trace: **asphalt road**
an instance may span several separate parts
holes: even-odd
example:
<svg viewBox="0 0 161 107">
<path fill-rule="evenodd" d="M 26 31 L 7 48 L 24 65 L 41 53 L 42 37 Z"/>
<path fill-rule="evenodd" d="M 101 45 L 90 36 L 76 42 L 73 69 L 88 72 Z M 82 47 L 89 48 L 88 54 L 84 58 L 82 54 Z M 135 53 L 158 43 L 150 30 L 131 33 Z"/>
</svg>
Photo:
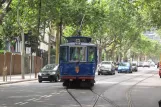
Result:
<svg viewBox="0 0 161 107">
<path fill-rule="evenodd" d="M 155 68 L 139 68 L 139 72 L 133 72 L 132 74 L 128 74 L 122 73 L 120 74 L 116 73 L 116 75 L 96 75 L 96 81 L 95 85 L 91 90 L 89 89 L 80 89 L 82 88 L 74 89 L 66 89 L 63 87 L 61 82 L 56 83 L 52 83 L 48 82 L 38 83 L 37 81 L 33 81 L 27 82 L 4 85 L 0 86 L 0 107 L 159 107 L 158 105 L 158 101 L 161 100 L 161 80 L 158 75 L 157 69 Z"/>
</svg>

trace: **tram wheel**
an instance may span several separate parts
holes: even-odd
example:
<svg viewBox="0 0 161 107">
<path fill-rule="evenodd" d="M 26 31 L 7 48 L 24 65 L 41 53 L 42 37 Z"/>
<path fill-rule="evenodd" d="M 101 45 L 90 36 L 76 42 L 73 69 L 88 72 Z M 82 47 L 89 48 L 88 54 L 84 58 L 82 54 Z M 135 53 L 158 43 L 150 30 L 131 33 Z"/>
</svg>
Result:
<svg viewBox="0 0 161 107">
<path fill-rule="evenodd" d="M 68 85 L 68 81 L 64 81 L 63 84 L 63 86 L 67 86 Z"/>
</svg>

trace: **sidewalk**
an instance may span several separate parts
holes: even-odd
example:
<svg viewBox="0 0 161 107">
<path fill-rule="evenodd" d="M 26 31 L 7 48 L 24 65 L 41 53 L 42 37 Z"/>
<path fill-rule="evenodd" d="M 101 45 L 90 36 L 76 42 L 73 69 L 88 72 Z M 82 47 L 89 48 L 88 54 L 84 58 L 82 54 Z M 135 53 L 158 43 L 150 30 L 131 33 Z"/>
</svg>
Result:
<svg viewBox="0 0 161 107">
<path fill-rule="evenodd" d="M 11 75 L 11 79 L 10 80 L 10 75 L 7 76 L 7 81 L 5 82 L 3 82 L 3 76 L 0 76 L 0 85 L 7 84 L 15 83 L 19 82 L 30 81 L 37 80 L 37 78 L 35 78 L 35 74 L 33 73 L 32 73 L 30 78 L 30 74 L 25 74 L 25 79 L 22 79 L 22 78 L 21 74 L 17 75 Z"/>
</svg>

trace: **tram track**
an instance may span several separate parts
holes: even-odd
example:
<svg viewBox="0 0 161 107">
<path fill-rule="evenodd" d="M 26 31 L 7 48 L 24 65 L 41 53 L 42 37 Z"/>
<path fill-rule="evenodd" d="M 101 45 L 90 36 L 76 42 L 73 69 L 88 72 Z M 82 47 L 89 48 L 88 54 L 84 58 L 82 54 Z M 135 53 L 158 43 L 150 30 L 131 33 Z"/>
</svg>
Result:
<svg viewBox="0 0 161 107">
<path fill-rule="evenodd" d="M 97 81 L 106 80 L 117 77 L 119 76 L 117 75 L 112 75 L 112 76 L 108 78 L 106 77 L 107 78 L 102 78 L 95 81 Z M 120 76 L 125 76 L 123 75 L 119 75 Z"/>
<path fill-rule="evenodd" d="M 98 94 L 92 90 L 91 91 L 99 96 L 96 101 L 93 107 L 95 107 L 95 106 L 97 103 L 100 97 L 101 98 L 103 99 L 114 107 L 121 107 L 118 105 L 113 101 L 108 98 L 104 97 L 103 94 L 109 90 L 111 88 L 121 83 L 125 82 L 129 80 L 133 80 L 132 79 L 140 77 L 144 75 L 145 74 L 141 74 L 141 75 L 130 78 L 119 82 L 108 87 L 105 91 L 100 94 Z M 138 82 L 131 87 L 133 87 L 139 83 L 140 83 L 145 80 L 155 75 L 154 73 L 153 75 Z M 131 100 L 128 104 L 128 105 L 128 107 L 132 107 L 134 106 L 129 106 L 131 104 L 132 104 Z M 153 72 L 151 71 L 146 74 Z M 130 89 L 131 89 L 131 88 L 130 87 Z"/>
<path fill-rule="evenodd" d="M 119 82 L 108 87 L 105 91 L 100 94 L 97 94 L 95 91 L 91 90 L 91 91 L 99 96 L 96 101 L 93 107 L 95 107 L 100 97 L 101 98 L 103 99 L 114 107 L 121 107 L 118 105 L 113 101 L 108 98 L 104 97 L 103 94 L 110 89 L 115 86 L 123 82 L 136 78 L 142 76 L 144 74 L 130 78 L 127 79 Z"/>
<path fill-rule="evenodd" d="M 156 74 L 152 74 L 152 75 L 145 78 L 139 81 L 133 85 L 128 89 L 126 93 L 126 97 L 128 102 L 128 107 L 135 107 L 133 103 L 132 97 L 131 96 L 132 90 L 133 90 L 135 86 L 144 81 L 154 76 Z"/>
<path fill-rule="evenodd" d="M 69 94 L 80 106 L 80 107 L 84 107 L 82 105 L 75 97 L 69 90 L 70 89 L 66 89 Z"/>
<path fill-rule="evenodd" d="M 142 75 L 135 76 L 131 78 L 129 78 L 125 80 L 119 82 L 115 84 L 109 86 L 106 90 L 99 94 L 93 90 L 91 89 L 89 90 L 97 96 L 92 107 L 95 107 L 96 106 L 99 99 L 102 98 L 104 100 L 113 107 L 121 107 L 113 101 L 106 97 L 105 98 L 103 94 L 110 89 L 115 86 L 123 82 L 125 82 L 129 80 L 133 80 L 132 79 L 140 77 L 144 75 L 145 74 L 140 74 Z M 69 91 L 69 89 L 66 89 L 69 94 L 80 106 L 80 107 L 84 107 L 82 105 L 76 98 L 72 93 L 72 92 Z M 131 104 L 132 105 L 132 102 L 128 100 L 129 103 L 127 104 L 130 105 Z M 138 82 L 132 86 L 133 87 L 138 84 Z M 145 80 L 144 78 L 143 80 L 139 81 L 139 83 Z M 133 107 L 134 106 L 127 106 L 129 107 Z M 130 89 L 131 89 L 130 87 L 129 91 L 130 93 Z M 149 79 L 151 77 L 150 75 Z M 149 73 L 151 72 L 146 72 Z M 153 75 L 155 75 L 154 73 Z M 109 77 L 108 79 L 110 79 Z M 129 93 L 128 95 L 130 95 Z"/>
</svg>

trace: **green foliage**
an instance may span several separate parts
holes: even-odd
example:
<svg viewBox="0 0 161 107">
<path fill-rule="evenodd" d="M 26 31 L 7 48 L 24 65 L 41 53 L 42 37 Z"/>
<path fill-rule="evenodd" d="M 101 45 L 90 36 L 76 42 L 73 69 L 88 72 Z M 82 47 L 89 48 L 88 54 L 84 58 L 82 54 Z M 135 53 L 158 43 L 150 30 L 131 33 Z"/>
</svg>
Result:
<svg viewBox="0 0 161 107">
<path fill-rule="evenodd" d="M 117 0 L 91 0 L 93 1 L 84 0 L 27 0 L 12 0 L 11 6 L 11 10 L 7 13 L 0 28 L 0 38 L 8 38 L 20 36 L 21 29 L 23 29 L 25 33 L 31 30 L 34 37 L 43 36 L 40 32 L 44 31 L 51 26 L 53 27 L 50 29 L 55 29 L 59 26 L 61 19 L 63 24 L 63 36 L 70 36 L 77 35 L 77 30 L 82 30 L 82 35 L 84 36 L 88 36 L 92 37 L 93 41 L 92 42 L 98 45 L 99 49 L 106 49 L 107 52 L 115 52 L 119 51 L 119 54 L 124 54 L 125 56 L 130 48 L 136 55 L 143 54 L 154 56 L 160 52 L 160 44 L 154 41 L 148 39 L 143 36 L 142 37 L 142 33 L 145 29 L 158 26 L 158 29 L 161 25 L 160 0 L 145 0 L 139 1 Z M 16 20 L 18 19 L 17 14 L 19 11 L 20 26 Z M 38 27 L 41 30 L 38 33 Z M 82 22 L 82 29 L 80 26 Z M 121 52 L 118 50 L 122 50 Z M 157 51 L 154 50 L 157 49 Z"/>
</svg>

